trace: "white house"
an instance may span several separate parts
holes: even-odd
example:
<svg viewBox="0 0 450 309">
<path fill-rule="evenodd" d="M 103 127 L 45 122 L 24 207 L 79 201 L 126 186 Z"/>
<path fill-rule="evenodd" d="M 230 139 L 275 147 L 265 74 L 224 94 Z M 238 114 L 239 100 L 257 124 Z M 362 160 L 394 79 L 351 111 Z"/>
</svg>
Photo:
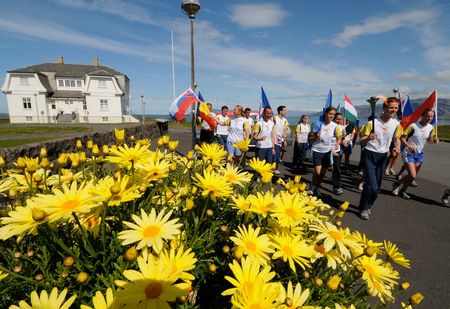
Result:
<svg viewBox="0 0 450 309">
<path fill-rule="evenodd" d="M 127 76 L 108 67 L 99 65 L 98 58 L 94 58 L 93 65 L 65 64 L 61 55 L 56 63 L 45 63 L 8 71 L 1 91 L 6 94 L 10 123 L 113 123 L 138 122 L 138 120 L 130 115 L 130 104 L 129 97 L 130 91 L 129 80 Z"/>
</svg>

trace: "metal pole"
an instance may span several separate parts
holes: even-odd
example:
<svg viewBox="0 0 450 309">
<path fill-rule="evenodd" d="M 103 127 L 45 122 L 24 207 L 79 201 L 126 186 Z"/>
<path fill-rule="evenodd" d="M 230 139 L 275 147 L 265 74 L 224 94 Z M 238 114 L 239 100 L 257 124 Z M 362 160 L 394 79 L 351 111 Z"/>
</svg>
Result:
<svg viewBox="0 0 450 309">
<path fill-rule="evenodd" d="M 142 111 L 142 131 L 144 128 L 144 115 L 145 111 L 144 104 L 145 104 L 143 98 L 145 96 L 141 95 L 141 99 Z"/>
<path fill-rule="evenodd" d="M 191 88 L 195 93 L 195 76 L 194 55 L 194 18 L 196 18 L 193 15 L 189 16 L 190 23 L 191 43 Z M 195 106 L 195 102 L 192 106 L 192 149 L 194 149 L 196 144 L 196 123 Z"/>
<path fill-rule="evenodd" d="M 173 31 L 171 31 L 171 35 L 172 53 L 172 80 L 173 100 L 177 99 L 176 98 L 175 75 L 174 55 L 174 46 L 173 35 Z"/>
</svg>

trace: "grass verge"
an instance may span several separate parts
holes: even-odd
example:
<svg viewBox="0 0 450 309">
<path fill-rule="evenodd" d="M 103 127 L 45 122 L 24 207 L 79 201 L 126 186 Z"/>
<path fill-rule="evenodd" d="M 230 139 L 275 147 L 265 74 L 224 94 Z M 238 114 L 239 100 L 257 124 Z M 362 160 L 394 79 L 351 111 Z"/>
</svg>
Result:
<svg viewBox="0 0 450 309">
<path fill-rule="evenodd" d="M 13 147 L 25 145 L 34 143 L 43 142 L 49 140 L 54 139 L 54 137 L 41 137 L 37 138 L 32 138 L 20 139 L 0 140 L 0 149 L 1 149 L 9 147 Z"/>
<path fill-rule="evenodd" d="M 85 127 L 76 127 L 54 126 L 30 126 L 28 127 L 16 127 L 0 128 L 0 135 L 17 134 L 40 134 L 44 133 L 63 132 L 91 132 L 92 129 Z"/>
</svg>

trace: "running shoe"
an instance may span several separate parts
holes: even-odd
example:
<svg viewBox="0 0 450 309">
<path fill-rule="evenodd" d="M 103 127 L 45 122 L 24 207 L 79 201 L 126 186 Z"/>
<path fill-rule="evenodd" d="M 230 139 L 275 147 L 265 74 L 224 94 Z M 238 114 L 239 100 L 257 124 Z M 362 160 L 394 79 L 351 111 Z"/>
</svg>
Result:
<svg viewBox="0 0 450 309">
<path fill-rule="evenodd" d="M 342 195 L 344 192 L 342 188 L 336 188 L 338 189 L 334 189 L 334 193 L 337 195 Z"/>
<path fill-rule="evenodd" d="M 358 174 L 361 176 L 363 176 L 363 171 L 361 170 L 357 172 L 359 173 Z"/>
<path fill-rule="evenodd" d="M 401 180 L 403 177 L 402 175 L 398 174 L 397 174 L 395 178 L 396 178 L 397 181 Z"/>
<path fill-rule="evenodd" d="M 413 187 L 417 187 L 419 185 L 414 181 L 416 180 L 412 181 L 410 185 Z"/>
<path fill-rule="evenodd" d="M 363 191 L 364 187 L 364 182 L 360 182 L 358 186 L 358 189 L 361 191 Z"/>
<path fill-rule="evenodd" d="M 442 194 L 441 200 L 443 204 L 447 205 L 449 201 L 450 191 L 450 190 L 446 190 L 443 195 Z"/>
<path fill-rule="evenodd" d="M 362 210 L 360 213 L 360 218 L 364 220 L 369 220 L 369 211 L 367 210 Z"/>
<path fill-rule="evenodd" d="M 392 193 L 394 196 L 398 196 L 399 195 L 400 185 L 398 182 L 394 182 L 393 184 L 393 188 Z"/>
<path fill-rule="evenodd" d="M 399 194 L 403 199 L 407 199 L 407 200 L 411 198 L 410 195 L 409 195 L 404 191 L 400 191 Z"/>
<path fill-rule="evenodd" d="M 280 171 L 278 170 L 274 170 L 273 173 L 275 175 L 279 175 L 280 173 Z"/>
</svg>

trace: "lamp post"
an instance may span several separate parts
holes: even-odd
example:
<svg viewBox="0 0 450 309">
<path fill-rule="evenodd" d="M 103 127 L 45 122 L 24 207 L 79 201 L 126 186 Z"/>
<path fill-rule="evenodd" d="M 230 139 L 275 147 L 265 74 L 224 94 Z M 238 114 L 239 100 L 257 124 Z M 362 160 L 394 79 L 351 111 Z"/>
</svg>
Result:
<svg viewBox="0 0 450 309">
<path fill-rule="evenodd" d="M 145 108 L 145 104 L 143 98 L 145 96 L 141 95 L 141 99 L 142 111 L 142 133 L 143 135 L 144 125 L 144 120 Z"/>
<path fill-rule="evenodd" d="M 401 98 L 401 94 L 399 88 L 394 88 L 393 90 L 394 96 L 397 95 L 398 95 L 398 98 L 400 102 L 400 107 L 397 112 L 397 117 L 400 121 L 402 118 L 403 106 Z"/>
<path fill-rule="evenodd" d="M 189 17 L 190 23 L 191 48 L 191 88 L 195 93 L 195 76 L 194 55 L 194 23 L 195 15 L 199 12 L 201 8 L 200 4 L 198 0 L 182 0 L 181 7 L 182 11 Z M 192 107 L 192 149 L 194 149 L 196 142 L 196 133 L 195 110 L 195 104 L 193 104 Z"/>
</svg>

